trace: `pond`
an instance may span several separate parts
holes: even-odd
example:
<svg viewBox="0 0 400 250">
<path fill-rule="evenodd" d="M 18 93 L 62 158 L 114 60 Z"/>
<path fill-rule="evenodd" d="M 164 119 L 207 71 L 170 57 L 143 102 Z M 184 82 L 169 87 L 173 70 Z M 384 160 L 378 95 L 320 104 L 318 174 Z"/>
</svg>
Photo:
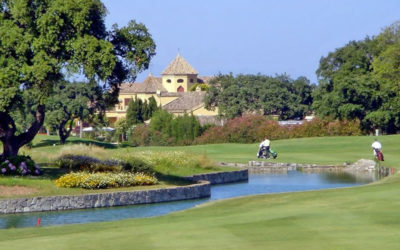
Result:
<svg viewBox="0 0 400 250">
<path fill-rule="evenodd" d="M 264 173 L 250 174 L 248 182 L 244 182 L 219 185 L 215 185 L 211 187 L 211 198 L 191 200 L 140 205 L 105 208 L 60 211 L 54 212 L 46 212 L 19 214 L 0 215 L 0 228 L 10 228 L 33 227 L 37 225 L 38 217 L 41 221 L 41 226 L 72 224 L 120 220 L 131 218 L 137 218 L 158 216 L 181 210 L 187 209 L 206 202 L 248 195 L 287 192 L 324 189 L 357 186 L 375 181 L 379 178 L 375 172 L 367 173 L 323 172 L 313 173 L 306 173 L 298 171 L 289 171 L 286 173 Z"/>
</svg>

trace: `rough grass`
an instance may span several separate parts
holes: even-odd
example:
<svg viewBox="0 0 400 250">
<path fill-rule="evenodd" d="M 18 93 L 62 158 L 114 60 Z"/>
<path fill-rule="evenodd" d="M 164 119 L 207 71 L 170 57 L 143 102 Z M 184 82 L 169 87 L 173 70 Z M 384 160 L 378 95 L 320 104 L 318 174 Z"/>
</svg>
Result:
<svg viewBox="0 0 400 250">
<path fill-rule="evenodd" d="M 106 159 L 110 158 L 109 152 L 106 148 L 99 146 L 95 144 L 86 144 L 79 142 L 81 143 L 72 144 L 72 143 L 64 145 L 60 145 L 49 147 L 37 147 L 35 146 L 31 148 L 24 147 L 20 150 L 19 154 L 30 155 L 36 161 L 40 163 L 46 163 L 48 164 L 53 162 L 58 158 L 70 154 L 76 154 L 94 157 L 101 159 Z"/>
</svg>

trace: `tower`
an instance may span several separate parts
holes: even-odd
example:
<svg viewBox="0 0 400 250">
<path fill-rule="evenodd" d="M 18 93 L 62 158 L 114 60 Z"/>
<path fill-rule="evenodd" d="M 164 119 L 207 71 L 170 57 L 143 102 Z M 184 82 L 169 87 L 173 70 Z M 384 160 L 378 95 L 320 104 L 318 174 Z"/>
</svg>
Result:
<svg viewBox="0 0 400 250">
<path fill-rule="evenodd" d="M 189 88 L 194 84 L 197 83 L 197 78 L 198 72 L 178 53 L 175 59 L 166 67 L 162 73 L 162 84 L 165 89 L 169 92 L 188 92 Z"/>
</svg>

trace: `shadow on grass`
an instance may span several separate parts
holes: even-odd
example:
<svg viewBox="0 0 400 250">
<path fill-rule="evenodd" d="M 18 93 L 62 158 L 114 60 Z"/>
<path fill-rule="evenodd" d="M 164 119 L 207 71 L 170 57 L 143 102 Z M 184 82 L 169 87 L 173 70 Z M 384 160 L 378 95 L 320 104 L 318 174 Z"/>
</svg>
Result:
<svg viewBox="0 0 400 250">
<path fill-rule="evenodd" d="M 83 144 L 88 145 L 94 145 L 108 149 L 114 149 L 118 147 L 119 146 L 110 143 L 104 142 L 96 141 L 81 139 L 73 139 L 75 140 L 70 140 L 65 143 L 65 145 Z M 60 141 L 58 140 L 50 139 L 46 139 L 41 141 L 40 142 L 33 145 L 32 148 L 45 147 L 47 146 L 60 145 Z"/>
<path fill-rule="evenodd" d="M 62 176 L 63 175 L 69 173 L 70 171 L 66 169 L 56 168 L 45 167 L 41 167 L 43 173 L 41 176 L 41 178 L 46 179 L 55 180 Z"/>
<path fill-rule="evenodd" d="M 193 184 L 193 182 L 186 180 L 179 176 L 164 174 L 160 173 L 156 173 L 156 176 L 158 180 L 167 184 L 181 186 L 192 184 Z"/>
</svg>

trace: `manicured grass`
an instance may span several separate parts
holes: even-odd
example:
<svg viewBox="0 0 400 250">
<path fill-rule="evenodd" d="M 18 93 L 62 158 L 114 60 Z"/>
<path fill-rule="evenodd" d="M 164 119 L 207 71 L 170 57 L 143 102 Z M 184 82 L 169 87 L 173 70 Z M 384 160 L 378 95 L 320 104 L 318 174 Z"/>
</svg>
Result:
<svg viewBox="0 0 400 250">
<path fill-rule="evenodd" d="M 356 136 L 352 137 L 330 137 L 308 138 L 272 141 L 271 147 L 278 152 L 278 159 L 268 161 L 296 163 L 312 163 L 324 165 L 341 165 L 345 162 L 355 162 L 360 159 L 373 159 L 373 155 L 371 147 L 374 137 L 370 136 Z M 258 148 L 258 144 L 213 144 L 209 145 L 200 145 L 184 147 L 143 147 L 124 149 L 128 152 L 133 152 L 146 150 L 155 151 L 188 151 L 206 155 L 213 160 L 217 162 L 235 162 L 246 163 L 252 160 L 259 160 L 256 156 Z M 383 146 L 383 152 L 385 156 L 385 165 L 391 167 L 400 168 L 400 135 L 393 135 L 389 136 L 381 136 L 379 139 Z M 110 151 L 117 151 L 121 149 L 113 149 Z"/>
<path fill-rule="evenodd" d="M 400 173 L 379 182 L 361 187 L 328 190 L 253 196 L 209 203 L 192 209 L 160 217 L 91 224 L 2 230 L 0 236 L 0 249 L 76 249 L 260 249 L 400 249 Z M 272 145 L 279 153 L 277 161 L 290 162 L 303 162 L 323 164 L 341 164 L 363 158 L 372 159 L 372 151 L 369 147 L 374 137 L 334 137 L 330 138 L 312 138 L 293 140 L 274 141 Z M 216 161 L 243 162 L 255 159 L 257 145 L 225 144 L 227 145 L 210 145 L 179 148 L 152 147 L 146 149 L 156 151 L 183 149 L 206 154 Z M 399 135 L 380 137 L 385 155 L 385 165 L 398 168 L 400 164 Z M 143 150 L 143 148 L 127 149 L 133 152 Z"/>
<path fill-rule="evenodd" d="M 14 229 L 2 230 L 0 236 L 0 249 L 25 249 L 28 245 L 30 249 L 224 249 L 398 249 L 400 233 L 400 215 L 398 211 L 400 203 L 400 194 L 399 175 L 381 183 L 354 188 L 254 196 L 211 203 L 189 210 L 155 218 L 135 219 L 113 222 L 38 228 Z"/>
</svg>

